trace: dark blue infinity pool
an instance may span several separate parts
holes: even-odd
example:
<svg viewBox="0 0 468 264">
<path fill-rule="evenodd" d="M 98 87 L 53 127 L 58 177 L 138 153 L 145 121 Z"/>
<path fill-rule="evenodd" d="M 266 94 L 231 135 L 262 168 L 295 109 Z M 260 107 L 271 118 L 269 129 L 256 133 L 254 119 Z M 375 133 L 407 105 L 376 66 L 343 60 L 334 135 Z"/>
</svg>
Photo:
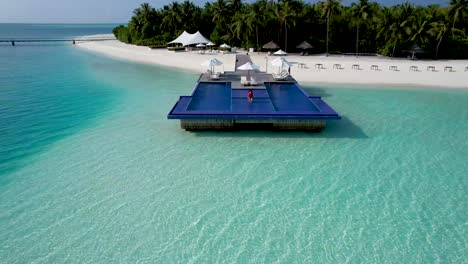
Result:
<svg viewBox="0 0 468 264">
<path fill-rule="evenodd" d="M 179 100 L 175 105 L 168 115 L 168 119 L 214 119 L 237 120 L 274 120 L 278 119 L 285 120 L 290 119 L 294 120 L 313 119 L 340 119 L 339 115 L 319 97 L 310 97 L 296 82 L 277 82 L 265 83 L 265 88 L 261 89 L 253 89 L 254 97 L 253 102 L 249 103 L 247 99 L 248 89 L 232 89 L 230 82 L 199 82 L 195 88 L 191 96 L 181 96 Z"/>
<path fill-rule="evenodd" d="M 283 83 L 270 83 L 266 85 L 266 89 L 272 102 L 275 107 L 276 111 L 310 111 L 319 112 L 319 110 L 309 98 L 307 94 L 295 83 L 281 84 Z"/>
<path fill-rule="evenodd" d="M 227 111 L 231 110 L 231 90 L 230 83 L 203 83 L 196 88 L 192 95 L 190 102 L 187 107 L 187 111 L 202 110 Z"/>
</svg>

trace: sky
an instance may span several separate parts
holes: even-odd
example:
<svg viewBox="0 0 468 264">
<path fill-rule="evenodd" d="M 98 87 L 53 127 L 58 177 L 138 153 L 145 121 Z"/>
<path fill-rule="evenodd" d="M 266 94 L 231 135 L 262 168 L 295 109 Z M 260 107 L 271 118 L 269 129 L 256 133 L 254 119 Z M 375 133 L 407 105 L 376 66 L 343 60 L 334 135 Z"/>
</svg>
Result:
<svg viewBox="0 0 468 264">
<path fill-rule="evenodd" d="M 75 0 L 0 0 L 0 23 L 127 23 L 134 9 L 144 2 L 148 2 L 154 7 L 159 8 L 173 1 L 174 0 Z M 377 0 L 375 1 L 385 5 L 395 5 L 408 1 L 412 3 L 422 5 L 437 4 L 446 5 L 449 0 Z M 207 0 L 191 0 L 198 5 L 203 5 Z M 343 4 L 347 5 L 354 1 L 352 0 L 344 0 Z M 317 2 L 320 0 L 304 0 L 307 2 Z M 245 2 L 250 2 L 254 0 L 248 0 Z M 215 0 L 208 0 L 212 3 Z"/>
</svg>

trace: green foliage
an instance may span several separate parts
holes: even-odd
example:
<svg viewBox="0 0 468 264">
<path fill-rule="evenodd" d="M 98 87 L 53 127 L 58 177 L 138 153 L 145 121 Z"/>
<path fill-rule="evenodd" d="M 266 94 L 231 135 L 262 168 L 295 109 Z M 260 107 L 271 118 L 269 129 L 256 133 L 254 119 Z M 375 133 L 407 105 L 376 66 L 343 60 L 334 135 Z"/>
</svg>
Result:
<svg viewBox="0 0 468 264">
<path fill-rule="evenodd" d="M 218 32 L 217 28 L 215 27 L 213 31 L 210 36 L 210 40 L 214 43 L 221 43 L 223 41 L 221 37 Z"/>
<path fill-rule="evenodd" d="M 129 32 L 128 28 L 122 25 L 117 26 L 119 27 L 114 28 L 112 32 L 116 38 L 125 43 L 131 43 L 130 33 Z"/>
<path fill-rule="evenodd" d="M 162 46 L 171 41 L 185 30 L 192 33 L 198 30 L 218 45 L 225 42 L 233 46 L 248 48 L 259 47 L 272 40 L 289 52 L 296 51 L 295 46 L 305 40 L 314 46 L 313 53 L 325 52 L 329 50 L 335 53 L 377 53 L 390 56 L 408 56 L 403 51 L 414 45 L 418 45 L 426 51 L 425 56 L 435 58 L 468 58 L 467 50 L 468 34 L 468 0 L 451 0 L 448 7 L 433 6 L 421 7 L 406 3 L 390 7 L 384 7 L 370 0 L 359 0 L 349 6 L 343 6 L 340 0 L 326 0 L 316 3 L 309 3 L 299 0 L 258 0 L 252 3 L 245 3 L 240 0 L 217 0 L 212 3 L 206 3 L 202 9 L 188 0 L 182 2 L 173 2 L 156 10 L 146 3 L 135 9 L 127 27 L 118 25 L 113 31 L 116 38 L 126 43 L 149 46 Z"/>
<path fill-rule="evenodd" d="M 181 51 L 185 50 L 185 47 L 178 46 L 176 47 L 168 47 L 166 48 L 170 51 Z"/>
</svg>

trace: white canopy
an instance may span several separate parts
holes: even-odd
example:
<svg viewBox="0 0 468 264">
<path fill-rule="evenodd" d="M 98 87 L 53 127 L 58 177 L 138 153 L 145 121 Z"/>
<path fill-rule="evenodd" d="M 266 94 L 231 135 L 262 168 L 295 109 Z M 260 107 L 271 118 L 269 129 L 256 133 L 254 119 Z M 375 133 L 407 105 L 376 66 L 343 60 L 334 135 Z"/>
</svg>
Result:
<svg viewBox="0 0 468 264">
<path fill-rule="evenodd" d="M 186 42 L 187 42 L 187 40 L 193 35 L 188 33 L 185 31 L 174 40 L 168 43 L 169 44 L 177 43 L 182 44 Z"/>
<path fill-rule="evenodd" d="M 279 58 L 278 58 L 272 61 L 271 62 L 272 65 L 275 66 L 283 68 L 284 67 L 288 68 L 292 66 L 292 64 L 285 59 L 281 57 Z"/>
<path fill-rule="evenodd" d="M 287 53 L 283 51 L 281 49 L 277 51 L 273 54 L 276 55 L 280 55 L 278 56 L 287 55 Z"/>
<path fill-rule="evenodd" d="M 222 65 L 224 63 L 215 58 L 211 58 L 213 59 L 210 59 L 201 64 L 203 66 L 209 66 L 209 67 Z"/>
<path fill-rule="evenodd" d="M 210 42 L 205 45 L 209 46 L 213 46 L 217 45 L 215 44 L 210 41 Z"/>
<path fill-rule="evenodd" d="M 250 62 L 248 62 L 238 67 L 237 69 L 242 70 L 256 70 L 260 68 L 259 66 Z"/>
<path fill-rule="evenodd" d="M 206 47 L 206 45 L 201 43 L 199 44 L 197 44 L 196 47 L 201 48 Z"/>
<path fill-rule="evenodd" d="M 219 46 L 222 48 L 230 48 L 230 46 L 225 43 Z"/>
<path fill-rule="evenodd" d="M 206 61 L 201 64 L 202 66 L 206 66 L 209 67 L 211 72 L 214 72 L 214 68 L 215 66 L 219 66 L 223 64 L 224 63 L 215 58 L 213 58 L 211 59 Z"/>
<path fill-rule="evenodd" d="M 210 42 L 208 39 L 206 39 L 198 30 L 196 33 L 192 34 L 190 34 L 185 31 L 182 34 L 174 40 L 168 43 L 169 44 L 178 43 L 184 45 L 182 46 L 186 46 L 196 44 L 202 44 L 200 43 L 206 44 Z"/>
<path fill-rule="evenodd" d="M 279 71 L 282 71 L 284 67 L 285 68 L 290 68 L 292 65 L 293 64 L 287 61 L 287 60 L 282 57 L 278 57 L 280 58 L 277 58 L 270 63 L 274 66 L 275 66 L 279 67 Z"/>
</svg>

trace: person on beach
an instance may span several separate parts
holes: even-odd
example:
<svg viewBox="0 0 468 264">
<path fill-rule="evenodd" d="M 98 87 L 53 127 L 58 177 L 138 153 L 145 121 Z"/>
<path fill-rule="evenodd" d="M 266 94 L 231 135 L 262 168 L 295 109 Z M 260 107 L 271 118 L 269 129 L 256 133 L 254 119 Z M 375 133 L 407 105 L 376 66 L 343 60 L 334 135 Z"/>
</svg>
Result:
<svg viewBox="0 0 468 264">
<path fill-rule="evenodd" d="M 252 103 L 253 99 L 253 91 L 254 90 L 250 89 L 247 95 L 248 99 L 248 102 L 251 103 Z"/>
</svg>

